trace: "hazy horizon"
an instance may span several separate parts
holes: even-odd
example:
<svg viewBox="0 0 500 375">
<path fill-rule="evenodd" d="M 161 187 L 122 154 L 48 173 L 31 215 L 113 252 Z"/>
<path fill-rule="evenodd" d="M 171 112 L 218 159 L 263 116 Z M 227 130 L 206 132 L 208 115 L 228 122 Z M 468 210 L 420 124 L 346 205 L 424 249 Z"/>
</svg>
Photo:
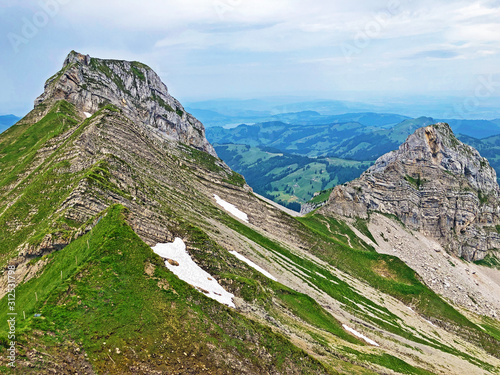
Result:
<svg viewBox="0 0 500 375">
<path fill-rule="evenodd" d="M 445 2 L 422 0 L 358 1 L 346 2 L 316 1 L 313 5 L 294 0 L 256 1 L 231 0 L 143 1 L 140 6 L 130 0 L 105 2 L 68 0 L 6 0 L 0 5 L 1 23 L 0 94 L 0 113 L 23 115 L 32 108 L 34 99 L 42 93 L 45 80 L 60 69 L 66 55 L 73 50 L 96 57 L 142 61 L 158 73 L 173 95 L 183 103 L 203 100 L 238 99 L 262 99 L 276 97 L 296 97 L 303 101 L 320 99 L 359 102 L 394 112 L 415 106 L 414 113 L 431 116 L 440 110 L 450 118 L 500 118 L 500 105 L 500 42 L 497 36 L 500 29 L 500 1 L 494 0 Z"/>
</svg>

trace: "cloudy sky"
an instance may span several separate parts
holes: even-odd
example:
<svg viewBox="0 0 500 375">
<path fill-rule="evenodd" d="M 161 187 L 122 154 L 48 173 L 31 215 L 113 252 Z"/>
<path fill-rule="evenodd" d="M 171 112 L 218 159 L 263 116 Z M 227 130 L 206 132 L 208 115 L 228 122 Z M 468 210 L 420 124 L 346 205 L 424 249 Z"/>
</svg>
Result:
<svg viewBox="0 0 500 375">
<path fill-rule="evenodd" d="M 469 1 L 421 0 L 313 0 L 109 0 L 0 0 L 0 114 L 11 113 L 22 115 L 32 108 L 33 100 L 42 92 L 45 80 L 59 70 L 66 55 L 72 50 L 98 57 L 141 61 L 155 69 L 174 96 L 183 101 L 223 98 L 258 98 L 282 95 L 311 99 L 323 98 L 372 102 L 397 99 L 410 102 L 416 98 L 457 98 L 456 103 L 473 117 L 481 106 L 495 106 L 500 94 L 500 0 Z"/>
</svg>

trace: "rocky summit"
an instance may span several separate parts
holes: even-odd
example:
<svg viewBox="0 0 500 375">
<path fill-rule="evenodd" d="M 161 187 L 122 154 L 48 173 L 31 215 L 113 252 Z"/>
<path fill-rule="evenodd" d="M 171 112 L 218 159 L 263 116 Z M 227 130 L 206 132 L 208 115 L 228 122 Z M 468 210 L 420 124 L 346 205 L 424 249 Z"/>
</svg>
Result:
<svg viewBox="0 0 500 375">
<path fill-rule="evenodd" d="M 35 105 L 63 99 L 70 101 L 82 112 L 91 115 L 107 104 L 111 104 L 119 108 L 133 121 L 156 130 L 158 136 L 179 141 L 197 148 L 216 156 L 214 149 L 206 139 L 204 126 L 194 117 L 185 111 L 181 103 L 170 95 L 166 86 L 155 72 L 145 64 L 119 60 L 108 60 L 95 58 L 72 51 L 64 61 L 63 69 L 46 81 L 44 93 L 35 100 Z"/>
<path fill-rule="evenodd" d="M 396 215 L 409 229 L 418 230 L 439 242 L 445 249 L 468 260 L 482 260 L 490 249 L 500 248 L 500 236 L 496 226 L 500 223 L 500 191 L 496 178 L 496 173 L 485 158 L 480 156 L 477 150 L 461 142 L 456 138 L 448 124 L 438 123 L 433 125 L 420 128 L 413 134 L 396 150 L 383 155 L 365 172 L 357 179 L 334 189 L 327 204 L 320 211 L 324 213 L 335 213 L 345 216 L 366 218 L 373 211 Z"/>
</svg>

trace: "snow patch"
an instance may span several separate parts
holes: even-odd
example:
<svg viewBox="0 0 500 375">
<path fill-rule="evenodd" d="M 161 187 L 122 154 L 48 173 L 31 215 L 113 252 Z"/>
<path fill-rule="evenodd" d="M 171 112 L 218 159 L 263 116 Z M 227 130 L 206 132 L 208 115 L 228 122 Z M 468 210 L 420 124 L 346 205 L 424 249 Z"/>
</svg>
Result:
<svg viewBox="0 0 500 375">
<path fill-rule="evenodd" d="M 178 263 L 178 265 L 173 265 L 165 260 L 165 265 L 168 269 L 182 280 L 193 286 L 202 292 L 207 296 L 221 303 L 234 308 L 233 300 L 234 295 L 226 291 L 212 276 L 197 265 L 192 259 L 186 249 L 185 244 L 181 238 L 175 238 L 174 243 L 159 243 L 151 249 L 162 258 L 167 258 Z"/>
<path fill-rule="evenodd" d="M 230 253 L 253 268 L 267 277 L 275 281 L 277 281 L 277 279 L 272 275 L 268 272 L 253 262 L 235 251 L 229 251 L 229 253 Z"/>
<path fill-rule="evenodd" d="M 342 325 L 344 329 L 350 332 L 356 336 L 366 341 L 366 342 L 375 346 L 379 346 L 379 344 L 367 337 L 355 330 L 348 326 L 344 324 Z"/>
<path fill-rule="evenodd" d="M 93 115 L 91 113 L 87 112 L 83 112 L 86 117 L 87 118 L 89 118 Z"/>
<path fill-rule="evenodd" d="M 424 321 L 433 326 L 436 327 L 431 321 L 424 319 L 423 318 Z"/>
<path fill-rule="evenodd" d="M 248 218 L 247 214 L 238 209 L 236 206 L 221 199 L 218 195 L 214 194 L 214 198 L 215 198 L 217 204 L 221 206 L 227 211 L 239 219 L 248 223 Z"/>
<path fill-rule="evenodd" d="M 333 283 L 338 285 L 339 283 L 336 281 L 328 279 L 327 277 L 320 273 L 316 271 L 315 273 L 319 276 L 327 280 L 328 280 Z"/>
</svg>

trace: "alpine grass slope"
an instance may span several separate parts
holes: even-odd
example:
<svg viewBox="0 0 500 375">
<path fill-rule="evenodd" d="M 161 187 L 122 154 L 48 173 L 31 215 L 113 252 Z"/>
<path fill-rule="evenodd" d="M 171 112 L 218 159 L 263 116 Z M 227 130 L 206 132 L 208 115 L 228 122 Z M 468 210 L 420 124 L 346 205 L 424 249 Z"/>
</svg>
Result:
<svg viewBox="0 0 500 375">
<path fill-rule="evenodd" d="M 0 136 L 0 265 L 2 269 L 0 311 L 0 372 L 26 374 L 388 374 L 496 374 L 500 365 L 500 325 L 498 320 L 453 306 L 423 283 L 422 279 L 396 256 L 378 253 L 379 246 L 366 221 L 312 214 L 296 219 L 255 197 L 243 178 L 221 162 L 204 136 L 204 128 L 168 92 L 155 73 L 143 63 L 95 59 L 71 51 L 61 71 L 47 81 L 44 94 L 36 100 L 34 110 Z M 234 309 L 207 297 L 205 289 L 193 287 L 176 276 L 164 264 L 181 267 L 180 261 L 162 259 L 151 248 L 159 243 L 171 243 L 181 238 L 191 259 L 233 297 Z M 15 338 L 9 338 L 8 268 L 15 268 Z M 247 215 L 248 222 L 240 220 L 217 203 L 215 196 Z M 238 252 L 277 279 L 273 280 L 233 253 Z M 399 232 L 409 231 L 386 218 Z M 471 264 L 478 274 L 489 269 Z M 15 364 L 8 358 L 15 345 Z"/>
</svg>

